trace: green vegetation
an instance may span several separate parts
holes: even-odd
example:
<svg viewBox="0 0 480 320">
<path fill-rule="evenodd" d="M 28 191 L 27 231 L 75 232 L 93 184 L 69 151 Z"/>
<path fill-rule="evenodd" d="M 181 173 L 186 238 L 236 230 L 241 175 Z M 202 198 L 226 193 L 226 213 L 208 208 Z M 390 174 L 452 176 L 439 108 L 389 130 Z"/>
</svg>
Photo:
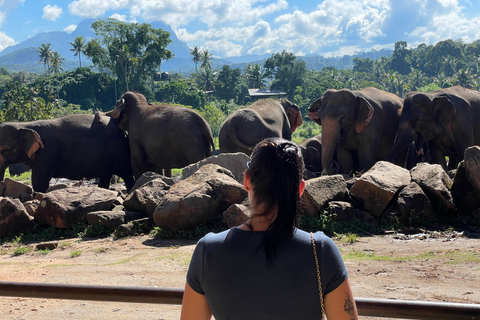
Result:
<svg viewBox="0 0 480 320">
<path fill-rule="evenodd" d="M 15 248 L 12 254 L 12 256 L 17 256 L 22 255 L 28 253 L 32 251 L 32 248 L 30 247 L 24 246 L 20 246 L 16 248 Z"/>
<path fill-rule="evenodd" d="M 71 258 L 74 258 L 80 256 L 82 254 L 82 250 L 75 250 L 71 252 Z"/>
</svg>

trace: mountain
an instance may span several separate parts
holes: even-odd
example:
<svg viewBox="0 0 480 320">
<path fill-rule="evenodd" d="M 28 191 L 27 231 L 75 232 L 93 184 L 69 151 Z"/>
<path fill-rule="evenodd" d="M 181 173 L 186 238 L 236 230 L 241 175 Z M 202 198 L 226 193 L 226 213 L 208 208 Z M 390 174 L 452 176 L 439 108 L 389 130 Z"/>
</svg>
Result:
<svg viewBox="0 0 480 320">
<path fill-rule="evenodd" d="M 86 19 L 79 23 L 75 31 L 70 34 L 61 31 L 47 32 L 41 33 L 16 45 L 5 48 L 0 54 L 0 67 L 4 66 L 12 72 L 23 70 L 29 72 L 44 73 L 44 65 L 38 63 L 39 57 L 36 51 L 39 46 L 43 43 L 50 43 L 52 51 L 58 51 L 60 55 L 66 59 L 64 70 L 75 70 L 78 66 L 78 59 L 74 56 L 74 52 L 69 49 L 73 48 L 70 44 L 76 36 L 81 36 L 85 38 L 87 42 L 96 37 L 95 33 L 90 25 L 97 20 L 93 19 Z M 178 72 L 192 72 L 194 68 L 194 64 L 190 53 L 190 49 L 186 43 L 178 39 L 170 26 L 161 21 L 157 21 L 150 24 L 154 29 L 162 29 L 169 32 L 172 41 L 167 48 L 174 53 L 174 58 L 167 61 L 162 61 L 161 67 L 162 71 Z M 308 70 L 320 70 L 324 67 L 330 66 L 340 69 L 353 68 L 353 57 L 368 58 L 376 60 L 383 56 L 390 57 L 393 51 L 389 50 L 383 50 L 377 51 L 373 50 L 369 52 L 358 53 L 353 56 L 333 57 L 324 57 L 318 54 L 298 57 L 306 62 Z M 249 55 L 238 57 L 219 58 L 213 61 L 213 67 L 220 70 L 225 63 L 232 68 L 239 68 L 243 69 L 247 63 L 253 64 L 257 63 L 262 66 L 266 59 L 272 56 L 269 54 L 262 55 Z M 82 65 L 90 66 L 91 62 L 87 58 L 82 56 Z"/>
</svg>

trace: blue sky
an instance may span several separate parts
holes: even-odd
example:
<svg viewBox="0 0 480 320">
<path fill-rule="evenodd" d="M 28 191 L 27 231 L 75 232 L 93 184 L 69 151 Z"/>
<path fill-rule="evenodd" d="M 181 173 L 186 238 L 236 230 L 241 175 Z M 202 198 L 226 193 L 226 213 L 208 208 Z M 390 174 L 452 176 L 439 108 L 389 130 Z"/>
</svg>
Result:
<svg viewBox="0 0 480 320">
<path fill-rule="evenodd" d="M 161 20 L 170 25 L 179 39 L 184 41 L 191 47 L 198 46 L 216 53 L 220 57 L 272 53 L 288 50 L 298 55 L 317 53 L 327 56 L 350 54 L 359 51 L 368 51 L 372 49 L 392 48 L 397 40 L 407 41 L 409 47 L 416 47 L 419 43 L 433 44 L 446 39 L 461 39 L 467 43 L 480 39 L 480 0 L 472 0 L 335 0 L 314 1 L 306 0 L 107 0 L 0 0 L 0 51 L 6 47 L 23 41 L 41 32 L 50 31 L 73 31 L 78 23 L 87 18 L 105 18 L 110 17 L 129 22 L 150 22 Z"/>
</svg>

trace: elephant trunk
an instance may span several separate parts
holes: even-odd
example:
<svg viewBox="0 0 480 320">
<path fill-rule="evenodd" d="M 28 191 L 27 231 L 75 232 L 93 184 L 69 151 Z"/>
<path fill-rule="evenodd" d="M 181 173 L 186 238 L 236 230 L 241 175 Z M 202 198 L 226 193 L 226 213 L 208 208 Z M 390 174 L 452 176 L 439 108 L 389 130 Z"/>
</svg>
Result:
<svg viewBox="0 0 480 320">
<path fill-rule="evenodd" d="M 410 127 L 408 123 L 401 123 L 394 141 L 394 143 L 389 152 L 385 158 L 385 160 L 394 163 L 396 158 L 404 151 L 408 148 L 415 139 L 415 130 Z"/>
<path fill-rule="evenodd" d="M 334 155 L 339 141 L 341 137 L 340 126 L 336 118 L 321 118 L 322 128 L 322 169 L 323 167 L 322 175 L 327 175 L 334 174 L 339 169 L 334 167 Z"/>
</svg>

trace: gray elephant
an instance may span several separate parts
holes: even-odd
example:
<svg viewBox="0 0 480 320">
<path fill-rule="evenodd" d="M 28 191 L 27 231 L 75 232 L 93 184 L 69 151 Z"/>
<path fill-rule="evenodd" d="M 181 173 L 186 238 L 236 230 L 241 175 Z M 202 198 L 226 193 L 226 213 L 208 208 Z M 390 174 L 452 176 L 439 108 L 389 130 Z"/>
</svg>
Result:
<svg viewBox="0 0 480 320">
<path fill-rule="evenodd" d="M 219 135 L 219 145 L 221 153 L 230 153 L 241 152 L 250 155 L 256 144 L 266 138 L 273 137 L 280 137 L 291 141 L 292 132 L 303 123 L 302 117 L 298 106 L 285 99 L 278 100 L 272 99 L 261 99 L 256 101 L 249 106 L 235 111 L 223 122 Z"/>
<path fill-rule="evenodd" d="M 195 111 L 185 107 L 166 105 L 150 105 L 142 94 L 131 92 L 127 92 L 117 101 L 115 109 L 106 113 L 117 120 L 120 129 L 128 132 L 131 154 L 131 162 L 134 175 L 137 180 L 144 172 L 151 171 L 171 176 L 171 168 L 182 168 L 210 156 L 215 147 L 211 129 L 205 119 Z M 101 112 L 96 117 L 101 118 Z"/>
<path fill-rule="evenodd" d="M 29 122 L 5 122 L 0 125 L 0 179 L 4 179 L 5 168 L 13 163 L 24 163 L 30 166 L 32 170 L 32 185 L 34 190 L 40 192 L 46 192 L 49 186 L 49 182 L 52 177 L 80 180 L 84 178 L 90 179 L 99 177 L 99 187 L 108 188 L 113 174 L 122 177 L 128 190 L 134 185 L 133 175 L 129 159 L 130 152 L 127 138 L 118 128 L 115 122 L 106 116 L 100 123 L 94 120 L 94 115 L 81 114 L 72 115 L 50 120 L 40 120 Z"/>
<path fill-rule="evenodd" d="M 474 145 L 480 145 L 480 95 L 478 91 L 468 89 L 458 86 L 454 86 L 429 93 L 413 92 L 406 94 L 397 134 L 394 143 L 386 160 L 392 161 L 398 154 L 415 142 L 417 158 L 428 158 L 430 163 L 440 164 L 446 170 L 455 169 L 463 158 L 465 149 Z M 447 155 L 449 159 L 448 166 L 446 160 Z"/>
<path fill-rule="evenodd" d="M 351 174 L 368 170 L 379 160 L 383 160 L 388 153 L 393 142 L 398 127 L 399 115 L 402 109 L 402 100 L 394 94 L 374 88 L 367 88 L 357 91 L 352 91 L 348 89 L 337 90 L 333 89 L 328 90 L 308 107 L 308 117 L 322 126 L 322 160 L 323 174 L 332 174 L 337 171 L 334 167 L 334 156 L 336 152 L 338 167 L 338 173 Z M 398 164 L 405 165 L 406 152 L 404 152 L 398 160 Z"/>
<path fill-rule="evenodd" d="M 305 165 L 305 168 L 316 176 L 320 176 L 323 170 L 322 163 L 322 134 L 306 139 L 299 144 L 303 157 Z M 336 160 L 336 153 L 334 156 L 332 174 L 335 174 L 339 172 L 338 164 Z"/>
</svg>

